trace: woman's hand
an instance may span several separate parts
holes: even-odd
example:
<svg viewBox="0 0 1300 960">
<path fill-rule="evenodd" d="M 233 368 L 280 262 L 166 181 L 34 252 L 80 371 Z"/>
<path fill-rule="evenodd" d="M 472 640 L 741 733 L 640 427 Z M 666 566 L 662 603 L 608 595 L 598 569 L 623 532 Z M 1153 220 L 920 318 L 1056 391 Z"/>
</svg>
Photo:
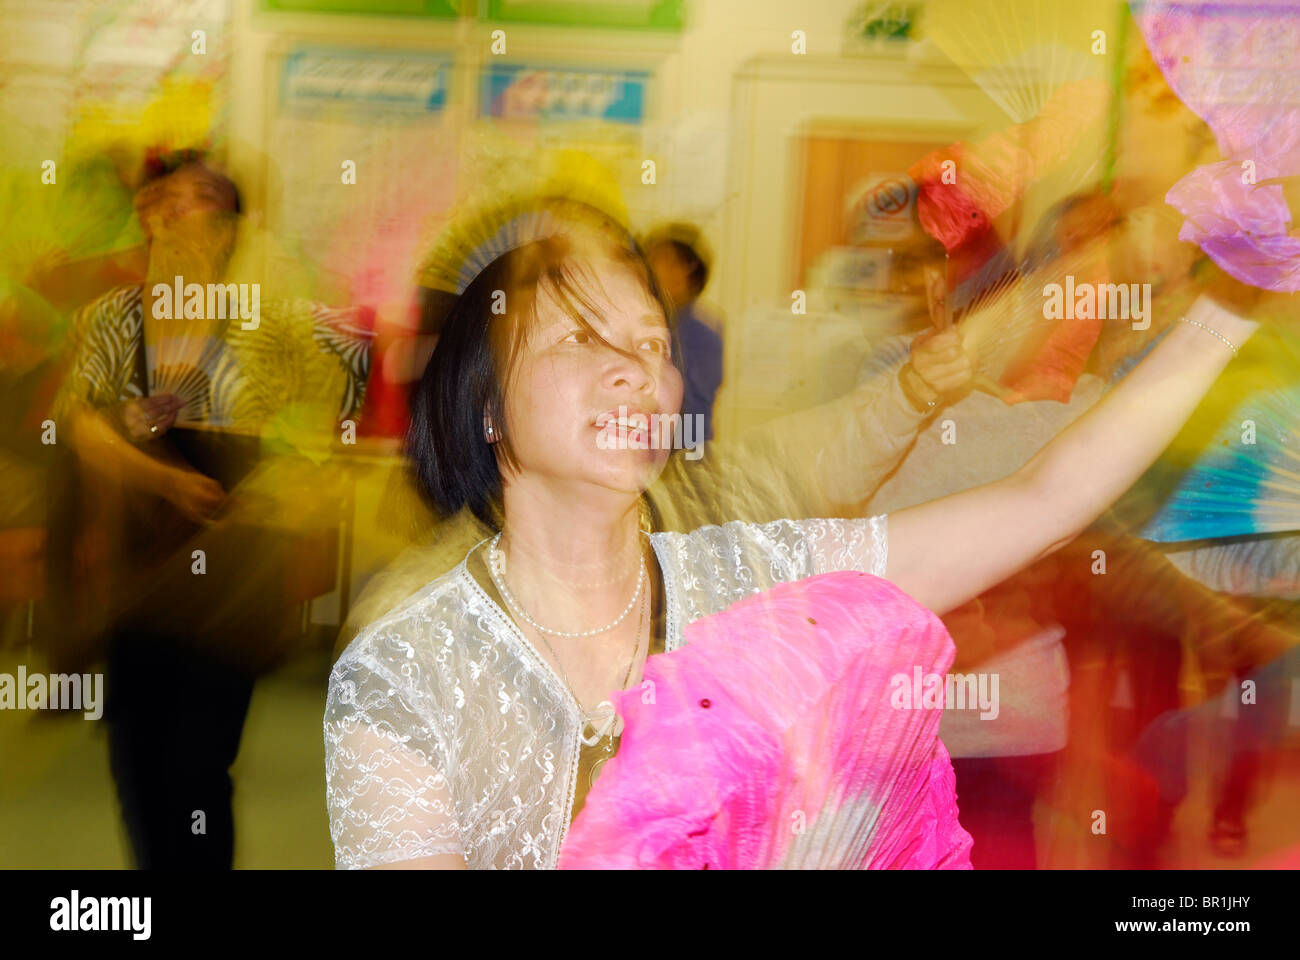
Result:
<svg viewBox="0 0 1300 960">
<path fill-rule="evenodd" d="M 942 331 L 926 331 L 914 338 L 910 347 L 911 356 L 900 372 L 905 387 L 923 403 L 937 402 L 942 396 L 958 392 L 970 384 L 974 376 L 974 365 L 963 347 L 962 335 L 957 328 L 951 327 Z"/>
<path fill-rule="evenodd" d="M 162 436 L 175 422 L 177 415 L 185 403 L 178 397 L 170 393 L 130 400 L 124 405 L 122 413 L 123 421 L 132 440 L 139 442 Z"/>
<path fill-rule="evenodd" d="M 183 514 L 195 523 L 204 524 L 213 521 L 227 498 L 224 488 L 215 480 L 191 469 L 179 468 L 168 468 L 169 472 L 166 483 L 162 487 L 163 495 Z"/>
</svg>

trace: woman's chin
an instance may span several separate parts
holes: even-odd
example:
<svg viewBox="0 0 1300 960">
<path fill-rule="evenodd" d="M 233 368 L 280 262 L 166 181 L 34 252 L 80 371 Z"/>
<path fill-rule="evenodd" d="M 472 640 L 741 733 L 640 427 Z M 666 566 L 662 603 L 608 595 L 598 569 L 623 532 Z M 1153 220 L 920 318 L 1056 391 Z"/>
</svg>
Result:
<svg viewBox="0 0 1300 960">
<path fill-rule="evenodd" d="M 600 456 L 593 472 L 600 477 L 599 483 L 603 486 L 638 495 L 651 485 L 662 471 L 667 459 L 667 451 L 653 450 L 620 450 L 616 451 L 600 451 Z"/>
</svg>

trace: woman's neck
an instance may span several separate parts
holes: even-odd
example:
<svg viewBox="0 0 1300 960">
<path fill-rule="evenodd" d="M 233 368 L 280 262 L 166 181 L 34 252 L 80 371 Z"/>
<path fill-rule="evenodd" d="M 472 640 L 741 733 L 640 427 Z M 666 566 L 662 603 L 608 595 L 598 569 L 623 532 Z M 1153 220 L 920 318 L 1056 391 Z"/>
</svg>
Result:
<svg viewBox="0 0 1300 960">
<path fill-rule="evenodd" d="M 505 578 L 514 596 L 540 623 L 558 630 L 580 631 L 594 627 L 616 615 L 626 604 L 640 577 L 643 545 L 640 535 L 640 514 L 637 500 L 597 503 L 571 496 L 547 496 L 537 491 L 507 490 L 504 504 L 506 520 L 496 549 L 504 561 Z"/>
</svg>

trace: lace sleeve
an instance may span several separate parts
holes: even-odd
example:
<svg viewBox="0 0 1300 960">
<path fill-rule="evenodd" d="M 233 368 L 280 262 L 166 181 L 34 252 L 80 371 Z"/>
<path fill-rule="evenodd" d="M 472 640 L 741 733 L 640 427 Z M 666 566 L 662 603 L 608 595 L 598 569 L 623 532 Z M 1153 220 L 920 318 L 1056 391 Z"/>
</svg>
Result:
<svg viewBox="0 0 1300 960">
<path fill-rule="evenodd" d="M 442 854 L 464 854 L 452 791 L 447 772 L 451 769 L 444 740 L 432 712 L 408 680 L 403 680 L 363 646 L 350 648 L 331 672 L 324 727 L 328 811 L 337 869 L 356 869 Z"/>
<path fill-rule="evenodd" d="M 806 544 L 813 573 L 818 574 L 840 571 L 858 571 L 885 578 L 888 556 L 888 538 L 887 515 L 882 514 L 863 518 L 818 518 L 791 521 Z"/>
</svg>

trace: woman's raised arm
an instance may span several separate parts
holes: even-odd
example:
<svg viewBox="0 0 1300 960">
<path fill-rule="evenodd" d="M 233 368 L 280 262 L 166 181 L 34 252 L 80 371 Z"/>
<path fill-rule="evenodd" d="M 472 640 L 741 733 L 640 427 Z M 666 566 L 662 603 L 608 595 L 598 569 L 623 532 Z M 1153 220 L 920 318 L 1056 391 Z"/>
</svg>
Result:
<svg viewBox="0 0 1300 960">
<path fill-rule="evenodd" d="M 1075 538 L 1143 474 L 1173 439 L 1233 355 L 1228 346 L 1206 330 L 1180 321 L 1142 362 L 1087 413 L 1041 449 L 1022 468 L 1007 478 L 894 513 L 890 518 L 888 578 L 922 604 L 942 615 Z M 1186 318 L 1209 327 L 1240 347 L 1259 326 L 1203 295 L 1192 306 Z"/>
</svg>

